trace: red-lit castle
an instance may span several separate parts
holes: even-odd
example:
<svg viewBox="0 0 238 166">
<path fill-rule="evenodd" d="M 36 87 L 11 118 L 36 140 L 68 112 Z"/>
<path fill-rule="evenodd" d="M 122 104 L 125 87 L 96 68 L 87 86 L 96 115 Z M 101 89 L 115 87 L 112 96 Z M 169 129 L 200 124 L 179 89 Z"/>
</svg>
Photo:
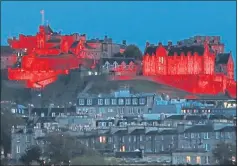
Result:
<svg viewBox="0 0 238 166">
<path fill-rule="evenodd" d="M 236 98 L 236 83 L 234 80 L 234 62 L 232 58 L 231 53 L 224 53 L 224 45 L 220 44 L 219 37 L 200 37 L 198 36 L 190 40 L 190 43 L 186 43 L 186 41 L 181 41 L 174 47 L 170 41 L 167 46 L 162 46 L 161 42 L 156 46 L 151 46 L 147 41 L 146 47 L 145 54 L 143 58 L 143 76 L 149 76 L 157 82 L 173 86 L 180 89 L 196 94 L 208 94 L 212 95 L 223 94 L 227 93 L 232 97 Z"/>
<path fill-rule="evenodd" d="M 231 97 L 236 98 L 236 83 L 234 80 L 234 63 L 231 54 L 224 53 L 224 45 L 219 43 L 220 42 L 218 37 L 214 37 L 213 39 L 197 37 L 192 39 L 180 42 L 174 47 L 171 42 L 167 46 L 163 46 L 161 43 L 157 46 L 153 46 L 147 43 L 142 62 L 142 69 L 143 77 L 157 82 L 163 84 L 169 85 L 179 89 L 181 89 L 194 94 L 205 94 L 214 95 L 227 93 Z M 86 36 L 77 34 L 69 35 L 62 35 L 59 33 L 53 32 L 49 26 L 39 26 L 39 32 L 34 36 L 19 35 L 19 39 L 9 39 L 8 43 L 17 55 L 15 66 L 8 69 L 8 78 L 11 80 L 24 80 L 29 88 L 42 88 L 55 81 L 60 74 L 68 74 L 70 70 L 79 68 L 82 65 L 86 65 L 90 68 L 94 68 L 100 57 L 98 52 L 94 50 L 94 57 L 89 54 L 85 54 L 90 47 L 96 47 L 103 48 L 103 45 L 96 45 L 86 41 Z M 125 48 L 118 48 L 119 52 L 123 52 Z M 119 64 L 115 66 L 122 69 Z M 112 48 L 107 46 L 105 49 Z M 130 75 L 129 79 L 133 79 Z M 91 59 L 90 63 L 87 62 Z"/>
</svg>

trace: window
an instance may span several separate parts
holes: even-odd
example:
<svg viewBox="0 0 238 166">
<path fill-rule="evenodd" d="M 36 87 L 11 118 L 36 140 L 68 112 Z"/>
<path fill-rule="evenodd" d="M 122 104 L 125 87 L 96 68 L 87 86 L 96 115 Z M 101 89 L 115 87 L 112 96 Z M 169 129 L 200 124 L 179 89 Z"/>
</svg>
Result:
<svg viewBox="0 0 238 166">
<path fill-rule="evenodd" d="M 216 139 L 219 139 L 220 138 L 220 134 L 221 133 L 217 132 L 214 134 L 216 135 Z"/>
<path fill-rule="evenodd" d="M 92 99 L 87 99 L 87 105 L 92 105 Z"/>
<path fill-rule="evenodd" d="M 141 134 L 140 137 L 140 141 L 143 141 L 143 138 Z"/>
<path fill-rule="evenodd" d="M 184 138 L 188 138 L 188 133 L 184 133 Z"/>
<path fill-rule="evenodd" d="M 108 112 L 114 112 L 113 108 L 108 108 Z"/>
<path fill-rule="evenodd" d="M 119 99 L 119 105 L 124 105 L 124 99 Z"/>
<path fill-rule="evenodd" d="M 20 142 L 20 135 L 18 135 L 16 136 L 17 142 Z"/>
<path fill-rule="evenodd" d="M 26 135 L 26 142 L 30 142 L 30 136 L 28 135 Z"/>
<path fill-rule="evenodd" d="M 109 105 L 110 103 L 110 99 L 105 99 L 105 105 Z"/>
<path fill-rule="evenodd" d="M 79 105 L 84 105 L 84 99 L 79 99 Z"/>
<path fill-rule="evenodd" d="M 131 104 L 131 100 L 132 99 L 128 98 L 126 100 L 126 105 L 130 105 Z"/>
<path fill-rule="evenodd" d="M 210 164 L 210 156 L 205 156 L 205 164 Z"/>
<path fill-rule="evenodd" d="M 52 117 L 55 117 L 55 112 L 52 112 Z"/>
<path fill-rule="evenodd" d="M 146 104 L 145 103 L 145 98 L 140 98 L 139 100 L 139 104 L 142 105 Z"/>
<path fill-rule="evenodd" d="M 161 145 L 161 151 L 164 151 L 164 147 L 165 146 Z"/>
<path fill-rule="evenodd" d="M 117 104 L 116 99 L 111 99 L 112 105 L 116 105 Z"/>
<path fill-rule="evenodd" d="M 120 108 L 120 114 L 124 114 L 124 108 Z"/>
<path fill-rule="evenodd" d="M 191 162 L 191 157 L 190 156 L 186 156 L 186 162 L 189 163 Z"/>
<path fill-rule="evenodd" d="M 229 132 L 227 132 L 227 136 L 230 140 L 231 136 L 231 133 Z"/>
<path fill-rule="evenodd" d="M 98 105 L 103 105 L 103 99 L 98 99 Z"/>
<path fill-rule="evenodd" d="M 41 117 L 44 117 L 44 113 L 41 113 Z"/>
<path fill-rule="evenodd" d="M 191 133 L 191 138 L 194 138 L 194 133 Z"/>
<path fill-rule="evenodd" d="M 210 144 L 205 144 L 205 149 L 206 151 L 210 151 Z"/>
<path fill-rule="evenodd" d="M 196 162 L 197 164 L 201 164 L 201 157 L 199 156 L 196 157 Z"/>
<path fill-rule="evenodd" d="M 133 114 L 134 112 L 133 111 L 133 107 L 131 108 L 129 108 L 129 114 Z"/>
<path fill-rule="evenodd" d="M 16 150 L 17 153 L 20 153 L 20 147 L 21 146 L 17 145 Z"/>
<path fill-rule="evenodd" d="M 207 132 L 205 133 L 204 134 L 204 139 L 209 139 L 209 133 Z"/>
<path fill-rule="evenodd" d="M 133 98 L 132 103 L 133 105 L 137 105 L 138 103 L 138 99 L 137 98 Z"/>
</svg>

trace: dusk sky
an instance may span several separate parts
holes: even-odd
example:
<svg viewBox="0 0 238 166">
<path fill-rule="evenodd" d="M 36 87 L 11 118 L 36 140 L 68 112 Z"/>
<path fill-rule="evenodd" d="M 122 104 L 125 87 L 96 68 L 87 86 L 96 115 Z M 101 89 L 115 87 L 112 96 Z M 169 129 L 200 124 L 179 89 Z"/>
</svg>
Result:
<svg viewBox="0 0 238 166">
<path fill-rule="evenodd" d="M 101 38 L 107 35 L 112 38 L 114 42 L 120 42 L 125 38 L 128 44 L 136 44 L 143 50 L 147 40 L 151 43 L 157 44 L 159 41 L 166 44 L 170 40 L 175 43 L 178 40 L 184 39 L 196 35 L 220 35 L 225 45 L 225 51 L 233 51 L 233 56 L 236 57 L 236 2 L 217 2 L 219 1 L 207 2 L 203 1 L 197 2 L 140 2 L 128 2 L 124 1 L 112 2 L 55 2 L 46 1 L 32 2 L 8 2 L 4 1 L 1 7 L 1 39 L 2 45 L 7 45 L 6 41 L 9 36 L 16 36 L 20 33 L 27 35 L 35 34 L 38 26 L 41 22 L 40 10 L 45 9 L 45 20 L 48 20 L 52 28 L 57 31 L 61 30 L 65 34 L 77 32 L 86 34 L 88 38 Z"/>
</svg>

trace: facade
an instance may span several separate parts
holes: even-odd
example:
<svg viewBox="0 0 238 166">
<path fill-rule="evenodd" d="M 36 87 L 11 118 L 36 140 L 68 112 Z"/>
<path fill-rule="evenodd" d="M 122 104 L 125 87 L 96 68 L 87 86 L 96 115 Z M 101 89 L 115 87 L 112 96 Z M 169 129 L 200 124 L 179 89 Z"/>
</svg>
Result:
<svg viewBox="0 0 238 166">
<path fill-rule="evenodd" d="M 12 158 L 19 159 L 22 154 L 29 146 L 38 144 L 40 147 L 44 148 L 44 137 L 46 133 L 56 131 L 63 131 L 63 129 L 69 133 L 74 135 L 86 145 L 92 148 L 99 148 L 108 152 L 131 152 L 139 150 L 137 149 L 143 150 L 144 160 L 152 160 L 156 157 L 158 161 L 168 160 L 174 164 L 188 163 L 193 164 L 211 165 L 215 163 L 212 153 L 212 149 L 221 141 L 234 143 L 236 139 L 236 128 L 234 127 L 233 120 L 226 119 L 226 122 L 223 117 L 215 116 L 187 115 L 175 115 L 164 117 L 164 119 L 151 120 L 136 116 L 129 116 L 99 119 L 95 120 L 95 126 L 87 126 L 85 122 L 82 118 L 79 121 L 71 120 L 64 115 L 62 109 L 59 111 L 52 109 L 50 115 L 47 110 L 40 112 L 36 110 L 38 118 L 35 122 L 35 127 L 30 127 L 12 128 Z M 82 128 L 75 129 L 75 125 L 81 121 Z M 48 117 L 41 114 L 44 112 L 48 114 Z M 71 126 L 70 123 L 64 123 L 67 121 L 71 121 Z M 62 118 L 68 119 L 66 121 L 61 119 Z"/>
<path fill-rule="evenodd" d="M 231 53 L 220 53 L 222 50 L 218 53 L 217 49 L 221 47 L 214 47 L 207 41 L 198 44 L 197 40 L 194 40 L 193 43 L 187 44 L 183 44 L 182 42 L 178 42 L 178 45 L 173 45 L 170 41 L 167 46 L 163 46 L 160 42 L 158 46 L 150 45 L 147 41 L 145 52 L 143 58 L 143 65 L 142 70 L 144 76 L 149 76 L 155 79 L 157 82 L 167 84 L 174 87 L 185 90 L 189 92 L 197 94 L 201 94 L 218 95 L 219 93 L 223 94 L 227 93 L 235 98 L 236 94 L 235 90 L 236 84 L 234 80 L 234 62 L 232 58 Z"/>
<path fill-rule="evenodd" d="M 136 116 L 141 115 L 145 113 L 148 113 L 150 107 L 151 108 L 152 107 L 154 95 L 142 96 L 144 95 L 133 95 L 126 97 L 116 97 L 112 95 L 108 96 L 82 96 L 78 97 L 78 101 L 76 111 L 77 114 L 87 114 L 91 116 L 95 116 L 95 114 L 97 118 L 113 117 L 122 116 Z"/>
</svg>

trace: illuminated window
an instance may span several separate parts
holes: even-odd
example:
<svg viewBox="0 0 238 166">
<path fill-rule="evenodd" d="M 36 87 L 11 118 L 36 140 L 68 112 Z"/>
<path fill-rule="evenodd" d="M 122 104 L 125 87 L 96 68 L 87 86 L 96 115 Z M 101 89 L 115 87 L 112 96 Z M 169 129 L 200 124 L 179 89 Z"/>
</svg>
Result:
<svg viewBox="0 0 238 166">
<path fill-rule="evenodd" d="M 106 143 L 106 137 L 104 136 L 100 136 L 99 138 L 99 142 L 102 143 Z"/>
<path fill-rule="evenodd" d="M 197 164 L 201 164 L 201 157 L 199 156 L 196 157 L 196 162 Z"/>
<path fill-rule="evenodd" d="M 120 152 L 125 152 L 125 146 L 124 145 L 120 148 Z"/>
<path fill-rule="evenodd" d="M 186 162 L 189 163 L 191 162 L 191 157 L 189 156 L 186 157 Z"/>
</svg>

